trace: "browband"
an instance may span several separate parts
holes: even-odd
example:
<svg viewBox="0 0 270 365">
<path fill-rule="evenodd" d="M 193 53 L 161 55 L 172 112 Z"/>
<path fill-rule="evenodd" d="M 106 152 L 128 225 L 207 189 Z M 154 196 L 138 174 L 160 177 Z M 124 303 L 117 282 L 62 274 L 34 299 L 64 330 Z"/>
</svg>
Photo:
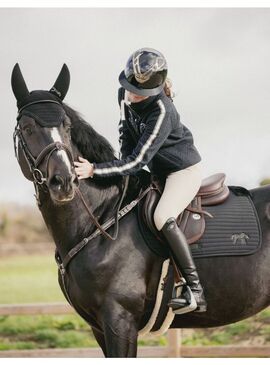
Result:
<svg viewBox="0 0 270 365">
<path fill-rule="evenodd" d="M 34 104 L 50 102 L 51 103 L 55 103 L 59 105 L 63 105 L 62 104 L 56 101 L 52 100 L 40 100 L 32 102 L 31 102 L 25 105 L 18 110 L 18 114 L 20 114 L 22 110 L 26 108 L 26 107 Z"/>
</svg>

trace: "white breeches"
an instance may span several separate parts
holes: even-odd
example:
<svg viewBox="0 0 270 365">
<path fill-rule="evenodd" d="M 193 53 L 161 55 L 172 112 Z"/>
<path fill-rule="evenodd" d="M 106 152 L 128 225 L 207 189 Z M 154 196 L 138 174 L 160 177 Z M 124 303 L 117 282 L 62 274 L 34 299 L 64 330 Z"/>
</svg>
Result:
<svg viewBox="0 0 270 365">
<path fill-rule="evenodd" d="M 161 229 L 168 219 L 172 217 L 176 218 L 190 203 L 196 195 L 201 185 L 202 180 L 201 165 L 201 160 L 200 162 L 185 169 L 177 171 L 168 175 L 165 184 L 164 190 L 157 206 L 154 213 L 154 221 L 156 226 L 158 230 L 162 230 Z"/>
</svg>

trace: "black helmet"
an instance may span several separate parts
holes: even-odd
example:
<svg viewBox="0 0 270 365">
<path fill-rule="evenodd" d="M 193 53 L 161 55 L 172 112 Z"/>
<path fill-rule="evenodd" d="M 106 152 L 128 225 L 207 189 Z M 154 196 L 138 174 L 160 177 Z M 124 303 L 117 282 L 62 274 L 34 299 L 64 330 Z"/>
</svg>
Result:
<svg viewBox="0 0 270 365">
<path fill-rule="evenodd" d="M 158 95 L 163 89 L 167 74 L 167 63 L 165 57 L 158 51 L 154 49 L 148 48 L 141 48 L 133 53 L 129 58 L 127 62 L 125 70 L 120 73 L 119 77 L 119 81 L 122 86 L 127 90 L 135 94 L 143 96 L 149 96 Z"/>
</svg>

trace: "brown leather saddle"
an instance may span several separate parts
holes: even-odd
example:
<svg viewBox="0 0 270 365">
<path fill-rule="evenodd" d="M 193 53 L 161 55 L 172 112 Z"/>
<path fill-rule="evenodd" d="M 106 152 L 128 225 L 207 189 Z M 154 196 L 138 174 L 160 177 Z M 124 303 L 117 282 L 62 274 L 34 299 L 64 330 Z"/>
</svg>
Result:
<svg viewBox="0 0 270 365">
<path fill-rule="evenodd" d="M 196 196 L 185 210 L 178 216 L 176 220 L 179 227 L 185 235 L 189 244 L 193 243 L 200 239 L 204 232 L 205 228 L 205 214 L 212 218 L 214 217 L 203 208 L 204 207 L 220 204 L 224 202 L 228 197 L 230 192 L 228 187 L 224 183 L 226 175 L 223 173 L 217 173 L 202 180 L 202 184 Z M 162 193 L 165 184 L 155 180 L 152 183 L 152 188 L 148 193 L 145 199 L 142 210 L 142 216 L 149 229 L 159 240 L 163 241 L 161 233 L 156 229 L 153 217 L 155 209 Z"/>
</svg>

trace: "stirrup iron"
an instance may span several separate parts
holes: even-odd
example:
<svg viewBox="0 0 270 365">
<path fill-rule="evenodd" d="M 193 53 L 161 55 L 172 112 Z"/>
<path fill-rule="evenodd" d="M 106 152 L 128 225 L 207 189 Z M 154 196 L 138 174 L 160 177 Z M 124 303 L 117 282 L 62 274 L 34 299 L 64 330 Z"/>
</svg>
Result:
<svg viewBox="0 0 270 365">
<path fill-rule="evenodd" d="M 187 313 L 193 311 L 197 308 L 197 303 L 193 294 L 190 288 L 186 283 L 185 279 L 183 278 L 182 277 L 181 281 L 174 286 L 172 294 L 172 298 L 168 304 L 168 306 L 172 308 L 174 314 L 182 314 Z"/>
</svg>

